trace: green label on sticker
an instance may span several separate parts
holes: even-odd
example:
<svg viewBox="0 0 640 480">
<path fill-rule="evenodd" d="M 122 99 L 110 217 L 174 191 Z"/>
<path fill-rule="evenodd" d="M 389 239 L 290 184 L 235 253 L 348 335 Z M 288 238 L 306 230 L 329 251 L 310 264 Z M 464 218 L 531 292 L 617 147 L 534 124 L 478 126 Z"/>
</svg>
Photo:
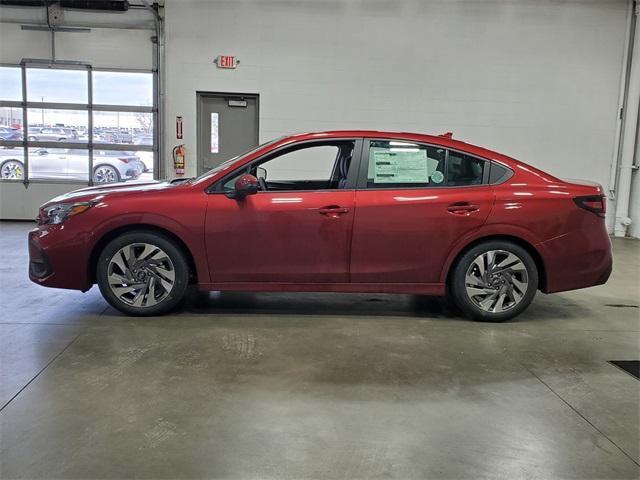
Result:
<svg viewBox="0 0 640 480">
<path fill-rule="evenodd" d="M 431 182 L 438 184 L 442 183 L 444 180 L 444 176 L 442 172 L 438 171 L 434 171 L 431 175 Z"/>
</svg>

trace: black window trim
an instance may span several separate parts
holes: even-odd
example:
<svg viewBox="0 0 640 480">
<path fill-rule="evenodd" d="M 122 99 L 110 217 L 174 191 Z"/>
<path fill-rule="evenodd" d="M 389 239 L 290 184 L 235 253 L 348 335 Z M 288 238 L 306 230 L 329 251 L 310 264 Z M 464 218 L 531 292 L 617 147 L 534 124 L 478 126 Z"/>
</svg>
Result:
<svg viewBox="0 0 640 480">
<path fill-rule="evenodd" d="M 404 138 L 382 137 L 370 137 L 364 139 L 362 147 L 356 190 L 418 190 L 452 188 L 475 188 L 488 187 L 502 183 L 511 178 L 514 172 L 511 168 L 501 162 L 496 162 L 510 173 L 506 174 L 497 181 L 492 183 L 489 182 L 491 165 L 495 162 L 493 160 L 455 148 L 433 143 L 428 143 Z M 415 144 L 426 147 L 445 149 L 445 167 L 444 165 L 445 176 L 444 185 L 438 186 L 400 186 L 392 188 L 388 187 L 368 187 L 368 173 L 369 151 L 371 141 L 401 141 Z M 456 152 L 485 162 L 485 167 L 483 173 L 482 183 L 474 185 L 446 185 L 448 169 L 449 152 Z"/>
<path fill-rule="evenodd" d="M 301 192 L 329 192 L 355 190 L 357 180 L 357 176 L 361 162 L 363 151 L 363 137 L 331 137 L 306 140 L 285 144 L 258 157 L 246 164 L 233 170 L 222 177 L 208 185 L 205 189 L 205 193 L 210 194 L 225 194 L 223 187 L 226 182 L 243 171 L 248 171 L 256 164 L 260 164 L 278 156 L 295 147 L 306 145 L 323 145 L 348 141 L 354 141 L 354 150 L 350 168 L 347 177 L 347 182 L 345 188 L 340 189 L 336 188 L 327 189 L 303 190 L 283 190 L 268 192 L 259 191 L 258 194 L 279 193 L 277 194 Z"/>
</svg>

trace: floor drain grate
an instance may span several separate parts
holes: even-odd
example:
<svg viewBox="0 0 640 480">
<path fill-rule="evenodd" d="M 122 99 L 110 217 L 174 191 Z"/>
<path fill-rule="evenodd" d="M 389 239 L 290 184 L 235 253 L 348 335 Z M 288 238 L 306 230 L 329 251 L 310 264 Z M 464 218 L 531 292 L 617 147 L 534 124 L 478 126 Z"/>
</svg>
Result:
<svg viewBox="0 0 640 480">
<path fill-rule="evenodd" d="M 636 360 L 628 360 L 624 361 L 608 361 L 615 366 L 634 376 L 636 379 L 640 380 L 640 361 Z"/>
</svg>

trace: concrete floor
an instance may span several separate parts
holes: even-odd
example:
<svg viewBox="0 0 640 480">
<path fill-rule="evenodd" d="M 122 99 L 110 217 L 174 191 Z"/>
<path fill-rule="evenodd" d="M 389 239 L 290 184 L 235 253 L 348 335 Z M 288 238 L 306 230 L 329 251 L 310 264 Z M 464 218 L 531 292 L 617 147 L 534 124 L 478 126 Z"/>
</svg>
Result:
<svg viewBox="0 0 640 480">
<path fill-rule="evenodd" d="M 107 306 L 95 287 L 88 293 L 47 289 L 28 283 L 26 233 L 31 223 L 0 223 L 2 262 L 0 269 L 2 315 L 0 321 L 0 477 L 5 478 L 376 478 L 638 478 L 640 457 L 639 421 L 640 382 L 606 361 L 640 359 L 640 241 L 616 240 L 614 277 L 604 287 L 547 296 L 539 294 L 528 311 L 510 324 L 476 324 L 449 314 L 440 301 L 406 296 L 307 294 L 225 294 L 194 298 L 181 313 L 159 318 L 126 318 Z"/>
</svg>

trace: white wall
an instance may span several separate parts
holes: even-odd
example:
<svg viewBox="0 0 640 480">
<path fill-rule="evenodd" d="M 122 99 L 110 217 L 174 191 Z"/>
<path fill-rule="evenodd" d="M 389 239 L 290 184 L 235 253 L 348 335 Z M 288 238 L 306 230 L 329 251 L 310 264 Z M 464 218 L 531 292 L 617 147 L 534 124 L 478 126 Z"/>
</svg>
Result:
<svg viewBox="0 0 640 480">
<path fill-rule="evenodd" d="M 631 196 L 629 206 L 630 204 L 630 211 L 629 215 L 632 220 L 632 223 L 628 231 L 628 235 L 636 238 L 640 238 L 640 170 L 636 170 L 632 175 Z M 640 165 L 640 121 L 636 136 L 635 165 Z"/>
<path fill-rule="evenodd" d="M 93 28 L 87 33 L 56 33 L 56 59 L 90 62 L 94 67 L 115 68 L 152 69 L 152 46 L 150 39 L 152 34 L 149 30 L 135 29 Z M 31 183 L 27 189 L 22 183 L 0 182 L 0 219 L 34 219 L 38 208 L 44 202 L 57 195 L 79 188 L 87 184 L 61 184 L 43 182 Z M 22 58 L 49 59 L 51 53 L 50 34 L 46 32 L 21 30 L 20 24 L 0 23 L 0 63 L 18 64 Z M 14 13 L 37 15 L 42 9 L 8 9 L 9 13 Z M 0 21 L 6 21 L 5 10 L 3 6 L 0 10 Z"/>
<path fill-rule="evenodd" d="M 260 141 L 291 132 L 349 128 L 367 128 L 439 133 L 452 130 L 455 137 L 509 154 L 561 177 L 577 177 L 595 180 L 607 187 L 614 140 L 627 8 L 626 0 L 553 1 L 549 0 L 398 0 L 256 1 L 169 0 L 165 1 L 167 81 L 166 152 L 178 143 L 186 143 L 188 176 L 196 173 L 196 91 L 260 93 Z M 241 62 L 237 70 L 220 70 L 211 62 L 219 54 L 237 55 Z M 175 116 L 183 116 L 185 140 L 178 142 L 173 135 Z M 172 171 L 169 157 L 166 171 Z"/>
</svg>

